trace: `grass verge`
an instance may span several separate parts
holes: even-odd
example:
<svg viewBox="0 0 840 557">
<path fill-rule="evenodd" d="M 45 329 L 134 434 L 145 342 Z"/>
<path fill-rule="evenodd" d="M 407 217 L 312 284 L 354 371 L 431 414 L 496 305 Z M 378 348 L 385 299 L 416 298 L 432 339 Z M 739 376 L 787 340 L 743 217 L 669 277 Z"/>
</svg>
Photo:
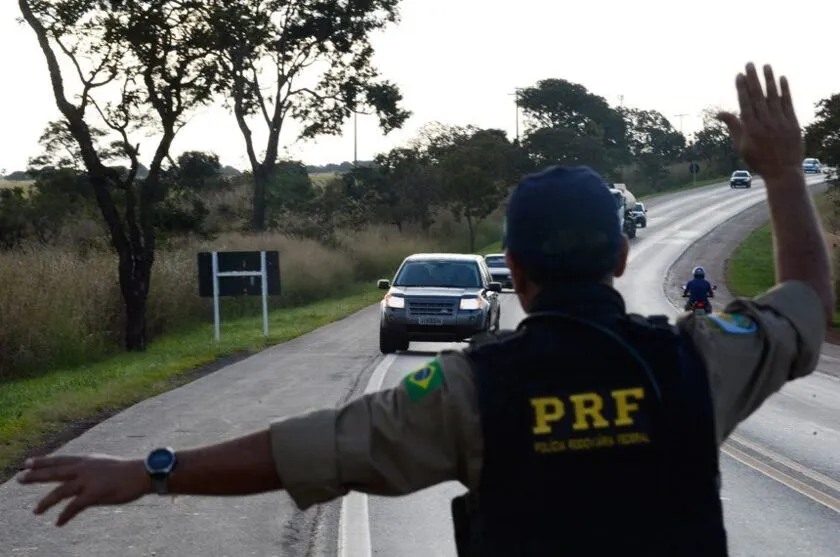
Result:
<svg viewBox="0 0 840 557">
<path fill-rule="evenodd" d="M 772 245 L 772 229 L 768 222 L 754 231 L 735 249 L 727 263 L 725 277 L 728 289 L 734 296 L 753 296 L 769 289 L 775 284 L 775 268 Z"/>
<path fill-rule="evenodd" d="M 284 342 L 345 317 L 376 302 L 383 294 L 367 283 L 355 286 L 348 296 L 294 308 L 273 311 L 270 315 L 269 339 L 262 338 L 261 316 L 222 322 L 222 337 L 218 345 L 213 341 L 213 323 L 161 336 L 143 353 L 125 353 L 90 366 L 53 371 L 39 376 L 4 383 L 0 395 L 0 482 L 8 479 L 19 467 L 25 457 L 51 451 L 100 421 L 136 403 L 187 383 L 268 346 Z"/>
<path fill-rule="evenodd" d="M 728 288 L 734 296 L 754 296 L 769 289 L 775 285 L 775 267 L 773 249 L 772 225 L 768 222 L 751 233 L 733 252 L 726 265 L 725 279 Z M 829 233 L 830 248 L 835 269 L 840 261 L 838 248 L 835 243 L 836 236 L 831 233 L 835 219 L 833 215 L 837 208 L 838 193 L 827 193 L 814 196 L 815 204 L 825 228 Z M 840 312 L 836 308 L 833 319 L 833 328 L 840 328 Z M 835 287 L 840 286 L 839 282 Z"/>
</svg>

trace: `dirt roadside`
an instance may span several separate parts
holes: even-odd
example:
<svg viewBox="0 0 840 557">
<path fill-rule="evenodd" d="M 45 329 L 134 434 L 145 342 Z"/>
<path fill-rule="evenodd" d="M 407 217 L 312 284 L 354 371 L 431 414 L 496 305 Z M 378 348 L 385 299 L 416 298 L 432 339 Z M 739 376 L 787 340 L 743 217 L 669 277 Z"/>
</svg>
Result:
<svg viewBox="0 0 840 557">
<path fill-rule="evenodd" d="M 676 260 L 666 274 L 664 285 L 666 296 L 671 304 L 679 308 L 683 308 L 682 286 L 691 276 L 692 269 L 696 266 L 703 266 L 710 282 L 717 285 L 715 296 L 712 300 L 713 310 L 719 310 L 735 298 L 725 284 L 725 273 L 730 256 L 749 234 L 769 220 L 768 204 L 764 201 L 728 220 L 692 245 Z M 821 362 L 819 369 L 825 373 L 840 377 L 840 331 L 832 330 L 827 332 L 826 341 L 823 346 Z M 825 184 L 811 188 L 814 194 L 825 191 Z"/>
</svg>

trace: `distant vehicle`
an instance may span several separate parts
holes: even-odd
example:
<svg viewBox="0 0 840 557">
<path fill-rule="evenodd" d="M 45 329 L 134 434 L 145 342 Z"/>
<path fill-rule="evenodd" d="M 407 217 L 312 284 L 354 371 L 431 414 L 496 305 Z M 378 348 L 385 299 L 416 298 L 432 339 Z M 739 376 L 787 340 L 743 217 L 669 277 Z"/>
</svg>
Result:
<svg viewBox="0 0 840 557">
<path fill-rule="evenodd" d="M 803 162 L 802 168 L 804 173 L 822 173 L 822 166 L 819 160 L 815 158 L 806 158 Z"/>
<path fill-rule="evenodd" d="M 750 172 L 745 170 L 737 170 L 732 173 L 730 180 L 730 187 L 734 189 L 740 187 L 751 188 L 751 180 L 752 180 Z"/>
<path fill-rule="evenodd" d="M 493 280 L 502 284 L 503 288 L 513 289 L 513 285 L 511 273 L 507 266 L 504 254 L 488 254 L 484 256 L 485 263 L 488 267 Z"/>
<path fill-rule="evenodd" d="M 384 355 L 408 349 L 411 341 L 446 342 L 461 342 L 479 333 L 498 330 L 500 321 L 500 301 L 501 283 L 494 281 L 482 256 L 467 254 L 414 254 L 404 260 L 397 271 L 393 283 L 387 280 L 378 280 L 378 287 L 388 291 L 381 302 L 380 323 L 380 350 Z"/>
<path fill-rule="evenodd" d="M 627 189 L 626 184 L 621 183 L 619 184 L 609 184 L 610 191 L 615 201 L 620 224 L 624 233 L 631 239 L 635 238 L 637 225 L 634 218 L 632 217 L 630 208 L 635 206 L 636 200 L 635 196 Z"/>
<path fill-rule="evenodd" d="M 647 217 L 646 219 L 647 210 L 643 202 L 637 202 L 634 206 L 630 213 L 635 221 L 636 225 L 641 228 L 646 228 L 647 224 Z"/>
</svg>

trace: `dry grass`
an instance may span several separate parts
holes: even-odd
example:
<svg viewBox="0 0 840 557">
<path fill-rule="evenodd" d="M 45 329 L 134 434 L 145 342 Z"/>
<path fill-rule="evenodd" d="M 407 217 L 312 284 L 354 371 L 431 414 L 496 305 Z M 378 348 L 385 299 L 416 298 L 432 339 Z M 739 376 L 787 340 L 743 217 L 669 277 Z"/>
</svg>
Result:
<svg viewBox="0 0 840 557">
<path fill-rule="evenodd" d="M 96 252 L 83 256 L 61 248 L 39 248 L 0 253 L 0 380 L 23 373 L 86 364 L 118 351 L 122 328 L 122 302 L 117 285 L 116 260 L 111 252 Z M 381 227 L 358 232 L 341 233 L 341 247 L 332 249 L 312 240 L 295 239 L 276 234 L 249 236 L 229 234 L 210 242 L 189 241 L 159 253 L 154 267 L 148 313 L 150 333 L 154 336 L 212 318 L 210 300 L 199 298 L 197 291 L 196 252 L 206 250 L 272 249 L 280 252 L 283 296 L 272 299 L 272 308 L 297 306 L 352 292 L 359 282 L 391 275 L 403 257 L 413 252 L 443 249 L 435 238 L 413 233 L 400 234 L 392 229 Z M 225 300 L 224 309 L 226 317 L 237 317 L 257 307 L 257 299 Z"/>
<path fill-rule="evenodd" d="M 0 189 L 11 189 L 17 187 L 21 187 L 25 189 L 32 185 L 35 182 L 32 180 L 21 180 L 23 181 L 12 180 L 0 179 Z"/>
</svg>

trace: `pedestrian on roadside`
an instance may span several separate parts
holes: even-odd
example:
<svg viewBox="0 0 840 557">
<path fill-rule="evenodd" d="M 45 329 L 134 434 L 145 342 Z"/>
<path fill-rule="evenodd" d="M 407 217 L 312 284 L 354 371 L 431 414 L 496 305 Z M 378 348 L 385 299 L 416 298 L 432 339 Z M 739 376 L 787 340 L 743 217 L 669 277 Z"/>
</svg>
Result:
<svg viewBox="0 0 840 557">
<path fill-rule="evenodd" d="M 393 389 L 367 394 L 338 409 L 324 409 L 274 422 L 262 431 L 214 445 L 185 450 L 157 449 L 143 459 L 95 455 L 42 457 L 27 461 L 20 483 L 58 483 L 36 506 L 37 515 L 69 499 L 56 524 L 63 525 L 89 506 L 125 504 L 151 493 L 232 496 L 286 489 L 301 510 L 346 495 L 351 489 L 377 495 L 403 495 L 454 479 L 466 485 L 468 494 L 453 503 L 459 552 L 463 555 L 501 556 L 594 555 L 727 555 L 727 545 L 717 480 L 719 448 L 732 431 L 785 383 L 813 372 L 834 306 L 828 253 L 802 171 L 803 144 L 787 81 L 783 76 L 778 90 L 771 67 L 765 66 L 766 94 L 752 63 L 735 79 L 741 115 L 721 114 L 744 161 L 765 180 L 774 232 L 777 286 L 759 296 L 734 300 L 720 314 L 681 316 L 673 327 L 665 317 L 629 315 L 611 281 L 625 272 L 629 247 L 605 182 L 587 167 L 555 167 L 525 177 L 511 194 L 506 210 L 504 245 L 517 296 L 528 315 L 516 330 L 476 339 L 466 350 L 446 350 Z"/>
</svg>

